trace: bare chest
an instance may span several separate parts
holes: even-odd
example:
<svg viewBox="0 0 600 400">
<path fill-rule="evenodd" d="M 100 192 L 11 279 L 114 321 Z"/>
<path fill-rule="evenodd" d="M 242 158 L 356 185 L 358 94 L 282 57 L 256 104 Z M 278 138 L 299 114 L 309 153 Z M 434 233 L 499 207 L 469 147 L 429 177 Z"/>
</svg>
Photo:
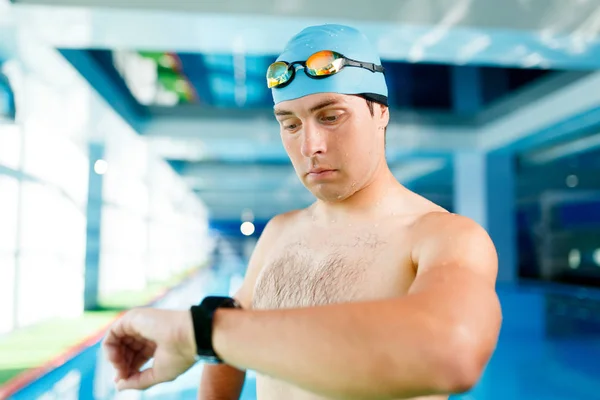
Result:
<svg viewBox="0 0 600 400">
<path fill-rule="evenodd" d="M 404 268 L 403 256 L 397 246 L 375 233 L 366 233 L 358 235 L 351 235 L 334 238 L 324 236 L 307 238 L 291 238 L 275 249 L 258 277 L 255 288 L 253 307 L 259 309 L 269 309 L 303 307 L 380 298 L 397 294 L 402 291 L 411 278 L 409 268 Z"/>
</svg>

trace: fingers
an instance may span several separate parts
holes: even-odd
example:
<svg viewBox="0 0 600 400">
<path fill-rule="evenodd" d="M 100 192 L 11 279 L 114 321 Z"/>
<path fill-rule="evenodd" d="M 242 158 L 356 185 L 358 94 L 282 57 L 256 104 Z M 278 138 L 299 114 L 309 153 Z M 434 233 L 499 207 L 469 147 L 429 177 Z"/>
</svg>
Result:
<svg viewBox="0 0 600 400">
<path fill-rule="evenodd" d="M 187 334 L 192 335 L 191 321 L 187 321 L 188 313 L 150 309 L 139 309 L 130 311 L 112 325 L 104 342 L 104 348 L 107 358 L 115 367 L 117 374 L 115 380 L 119 391 L 128 389 L 143 390 L 160 383 L 170 381 L 190 367 L 195 361 L 193 354 L 187 355 L 187 347 L 194 347 L 185 340 L 186 352 L 180 351 L 182 341 L 177 334 L 178 330 L 174 328 L 183 325 L 181 321 L 189 323 L 184 326 Z M 162 349 L 162 355 L 158 355 L 159 360 L 158 365 L 156 359 L 153 367 L 143 371 L 139 370 Z M 193 337 L 189 342 L 193 343 Z"/>
<path fill-rule="evenodd" d="M 122 324 L 116 323 L 111 329 L 104 341 L 103 346 L 106 357 L 116 370 L 115 383 L 121 379 L 126 379 L 138 372 L 143 365 L 151 359 L 156 349 L 156 344 L 137 336 L 131 336 L 122 328 Z"/>
<path fill-rule="evenodd" d="M 122 379 L 117 382 L 117 390 L 119 391 L 131 389 L 138 390 L 144 390 L 150 388 L 150 387 L 162 382 L 163 381 L 158 381 L 155 377 L 154 370 L 153 368 L 149 368 L 145 370 L 140 372 L 136 372 L 127 379 Z"/>
<path fill-rule="evenodd" d="M 107 358 L 112 365 L 115 369 L 117 374 L 117 379 L 129 376 L 129 363 L 126 356 L 123 346 L 118 339 L 113 336 L 114 335 L 109 334 L 103 345 L 104 351 Z"/>
<path fill-rule="evenodd" d="M 146 347 L 135 354 L 132 360 L 131 365 L 131 371 L 136 372 L 138 371 L 152 358 L 154 351 L 151 347 Z"/>
</svg>

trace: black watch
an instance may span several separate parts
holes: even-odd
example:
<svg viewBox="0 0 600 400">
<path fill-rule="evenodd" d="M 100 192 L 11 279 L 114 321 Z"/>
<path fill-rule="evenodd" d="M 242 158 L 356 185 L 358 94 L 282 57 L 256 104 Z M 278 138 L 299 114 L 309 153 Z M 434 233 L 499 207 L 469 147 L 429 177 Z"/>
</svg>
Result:
<svg viewBox="0 0 600 400">
<path fill-rule="evenodd" d="M 195 340 L 197 349 L 197 354 L 200 360 L 212 363 L 221 363 L 222 361 L 215 352 L 212 343 L 212 338 L 213 316 L 215 311 L 219 308 L 241 308 L 241 305 L 234 299 L 230 297 L 212 296 L 208 296 L 198 305 L 192 306 L 190 309 L 193 324 Z"/>
</svg>

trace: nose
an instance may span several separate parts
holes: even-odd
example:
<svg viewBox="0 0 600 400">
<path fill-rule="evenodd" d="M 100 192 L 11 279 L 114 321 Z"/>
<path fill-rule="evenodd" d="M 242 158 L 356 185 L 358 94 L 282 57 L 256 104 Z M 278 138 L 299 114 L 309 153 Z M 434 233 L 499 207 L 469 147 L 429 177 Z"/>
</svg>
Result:
<svg viewBox="0 0 600 400">
<path fill-rule="evenodd" d="M 305 124 L 303 131 L 303 139 L 301 150 L 303 156 L 308 158 L 312 157 L 317 154 L 321 154 L 326 152 L 327 148 L 326 139 L 326 135 L 321 132 L 317 127 L 311 124 Z"/>
</svg>

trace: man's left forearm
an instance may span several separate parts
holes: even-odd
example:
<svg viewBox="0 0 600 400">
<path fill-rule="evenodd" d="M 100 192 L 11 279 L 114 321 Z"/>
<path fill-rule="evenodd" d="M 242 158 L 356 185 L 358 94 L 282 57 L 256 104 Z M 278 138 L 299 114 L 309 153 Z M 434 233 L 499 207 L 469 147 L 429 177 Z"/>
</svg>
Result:
<svg viewBox="0 0 600 400">
<path fill-rule="evenodd" d="M 214 343 L 216 352 L 228 363 L 241 369 L 250 369 L 332 398 L 356 399 L 367 398 L 389 399 L 448 392 L 460 389 L 463 380 L 459 366 L 460 351 L 465 349 L 454 337 L 444 322 L 422 311 L 405 298 L 385 301 L 365 303 L 353 303 L 298 309 L 260 311 L 220 310 L 215 314 Z"/>
</svg>

